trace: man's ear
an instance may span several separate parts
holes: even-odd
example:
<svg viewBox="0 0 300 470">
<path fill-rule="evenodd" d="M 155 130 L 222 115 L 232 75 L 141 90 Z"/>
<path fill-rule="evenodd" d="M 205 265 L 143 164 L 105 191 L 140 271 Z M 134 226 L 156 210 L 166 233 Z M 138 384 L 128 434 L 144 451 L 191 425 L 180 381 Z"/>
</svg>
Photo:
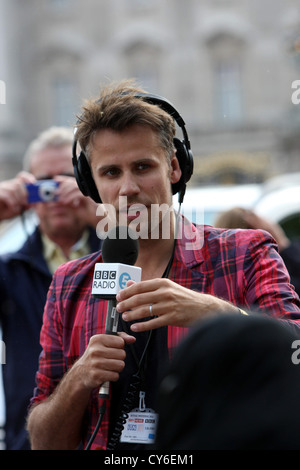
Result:
<svg viewBox="0 0 300 470">
<path fill-rule="evenodd" d="M 182 173 L 180 167 L 179 162 L 175 154 L 174 155 L 171 160 L 170 167 L 170 181 L 172 184 L 176 183 L 180 180 Z"/>
</svg>

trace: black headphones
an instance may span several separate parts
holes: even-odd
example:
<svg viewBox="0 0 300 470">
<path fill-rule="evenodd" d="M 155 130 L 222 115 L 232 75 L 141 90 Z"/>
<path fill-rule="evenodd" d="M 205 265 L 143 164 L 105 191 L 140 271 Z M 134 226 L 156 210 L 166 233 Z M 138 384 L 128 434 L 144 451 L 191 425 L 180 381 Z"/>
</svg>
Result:
<svg viewBox="0 0 300 470">
<path fill-rule="evenodd" d="M 182 203 L 185 194 L 186 184 L 190 179 L 193 173 L 193 157 L 187 132 L 185 126 L 185 122 L 179 113 L 169 101 L 157 95 L 142 93 L 137 93 L 133 96 L 140 98 L 149 103 L 160 106 L 163 110 L 173 117 L 177 124 L 181 128 L 183 135 L 183 139 L 182 141 L 177 138 L 174 138 L 174 145 L 176 149 L 176 156 L 178 160 L 182 174 L 180 180 L 172 185 L 172 189 L 173 195 L 179 192 L 179 202 Z M 79 188 L 84 195 L 92 198 L 95 202 L 100 203 L 102 202 L 92 175 L 91 169 L 85 154 L 82 149 L 78 157 L 77 154 L 77 146 L 76 131 L 75 133 L 72 152 L 72 159 L 75 177 Z"/>
</svg>

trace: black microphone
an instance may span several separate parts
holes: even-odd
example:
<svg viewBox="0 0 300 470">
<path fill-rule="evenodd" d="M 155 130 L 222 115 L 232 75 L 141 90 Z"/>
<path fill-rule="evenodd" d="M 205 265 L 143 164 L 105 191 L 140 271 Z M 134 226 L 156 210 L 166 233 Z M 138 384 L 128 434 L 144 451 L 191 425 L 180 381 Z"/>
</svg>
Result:
<svg viewBox="0 0 300 470">
<path fill-rule="evenodd" d="M 95 264 L 92 292 L 97 298 L 108 299 L 108 303 L 105 328 L 105 334 L 117 334 L 119 315 L 116 309 L 116 296 L 119 291 L 126 286 L 127 281 L 131 279 L 138 281 L 141 279 L 141 268 L 133 266 L 137 259 L 139 246 L 136 234 L 126 226 L 117 226 L 112 229 L 104 240 L 102 246 L 102 255 L 103 263 L 99 263 Z M 110 385 L 109 382 L 105 382 L 99 389 L 99 398 L 108 398 Z"/>
<path fill-rule="evenodd" d="M 116 226 L 108 232 L 107 236 L 104 240 L 102 244 L 102 258 L 104 263 L 121 263 L 130 265 L 134 265 L 136 261 L 138 256 L 139 246 L 137 236 L 134 231 L 127 226 Z"/>
</svg>

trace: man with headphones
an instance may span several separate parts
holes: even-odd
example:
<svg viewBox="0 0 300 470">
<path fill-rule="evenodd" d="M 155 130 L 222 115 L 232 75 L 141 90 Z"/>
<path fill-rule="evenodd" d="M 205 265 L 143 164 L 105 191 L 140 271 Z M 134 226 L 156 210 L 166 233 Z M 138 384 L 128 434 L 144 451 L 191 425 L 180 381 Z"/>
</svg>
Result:
<svg viewBox="0 0 300 470">
<path fill-rule="evenodd" d="M 142 268 L 142 280 L 136 284 L 130 281 L 117 297 L 120 318 L 117 335 L 104 335 L 107 302 L 90 294 L 95 263 L 102 262 L 101 252 L 67 264 L 57 270 L 49 291 L 41 334 L 42 352 L 28 424 L 33 449 L 75 449 L 81 446 L 90 449 L 142 449 L 154 443 L 157 418 L 155 407 L 156 393 L 162 367 L 172 356 L 173 351 L 191 326 L 203 318 L 226 313 L 242 314 L 253 307 L 260 312 L 283 318 L 286 324 L 298 330 L 300 323 L 299 299 L 289 284 L 287 271 L 270 236 L 260 231 L 229 231 L 194 225 L 173 210 L 172 195 L 178 192 L 180 204 L 183 200 L 186 185 L 193 172 L 193 159 L 184 121 L 171 103 L 159 96 L 149 95 L 128 80 L 103 88 L 99 99 L 87 102 L 77 125 L 73 150 L 74 171 L 81 191 L 97 202 L 114 208 L 117 220 L 123 220 L 139 234 L 139 250 L 136 265 Z M 101 383 L 112 382 L 109 400 L 100 401 L 100 421 L 98 391 Z M 152 217 L 153 208 L 168 205 L 170 213 Z M 183 141 L 175 138 L 176 122 L 183 132 Z M 169 229 L 169 236 L 163 236 L 166 223 Z"/>
</svg>

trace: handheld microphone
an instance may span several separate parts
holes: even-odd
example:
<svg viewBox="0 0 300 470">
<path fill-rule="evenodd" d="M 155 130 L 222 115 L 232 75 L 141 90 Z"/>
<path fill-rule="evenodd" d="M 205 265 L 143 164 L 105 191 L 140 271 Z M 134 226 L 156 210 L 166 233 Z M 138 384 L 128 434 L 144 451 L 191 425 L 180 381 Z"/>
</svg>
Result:
<svg viewBox="0 0 300 470">
<path fill-rule="evenodd" d="M 134 232 L 126 226 L 122 227 L 119 226 L 112 229 L 104 240 L 102 246 L 102 255 L 103 263 L 96 263 L 94 270 L 92 293 L 96 297 L 108 300 L 107 314 L 105 328 L 105 334 L 117 334 L 119 315 L 116 309 L 116 295 L 121 289 L 125 288 L 128 280 L 133 280 L 137 282 L 141 280 L 141 268 L 133 266 L 138 256 L 138 241 Z M 110 386 L 109 382 L 105 382 L 99 389 L 99 398 L 108 398 Z"/>
</svg>

